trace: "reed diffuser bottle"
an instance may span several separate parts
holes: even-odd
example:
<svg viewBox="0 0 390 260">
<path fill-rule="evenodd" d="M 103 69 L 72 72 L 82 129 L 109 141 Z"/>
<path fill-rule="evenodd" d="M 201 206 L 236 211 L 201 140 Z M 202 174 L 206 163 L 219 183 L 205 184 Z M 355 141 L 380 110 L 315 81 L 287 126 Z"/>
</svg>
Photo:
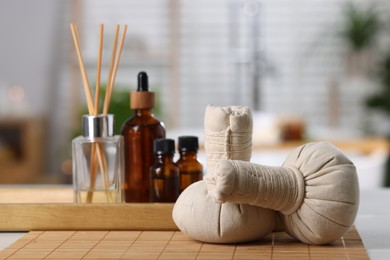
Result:
<svg viewBox="0 0 390 260">
<path fill-rule="evenodd" d="M 197 153 L 199 148 L 199 144 L 197 136 L 180 136 L 178 140 L 178 148 L 180 157 L 176 164 L 179 168 L 180 172 L 180 193 L 186 188 L 193 183 L 199 181 L 203 179 L 203 168 L 202 164 L 198 161 L 197 157 Z"/>
<path fill-rule="evenodd" d="M 149 177 L 150 169 L 153 163 L 153 143 L 155 139 L 161 138 L 165 138 L 165 129 L 164 124 L 154 117 L 152 111 L 155 101 L 155 93 L 149 91 L 148 80 L 148 75 L 144 72 L 138 73 L 138 86 L 137 91 L 131 92 L 130 97 L 130 106 L 134 111 L 134 115 L 124 123 L 121 132 L 124 138 L 125 156 L 125 198 L 126 202 L 149 202 Z"/>
<path fill-rule="evenodd" d="M 124 171 L 123 148 L 123 137 L 118 135 L 113 135 L 113 126 L 114 118 L 112 114 L 106 115 L 85 115 L 82 117 L 83 131 L 83 136 L 76 137 L 72 143 L 73 171 L 74 199 L 76 203 L 119 203 L 123 202 L 123 181 Z"/>
<path fill-rule="evenodd" d="M 100 90 L 101 67 L 102 61 L 104 25 L 100 23 L 100 29 L 95 94 L 94 100 L 82 56 L 80 46 L 77 27 L 74 23 L 70 26 L 76 50 L 83 82 L 84 90 L 86 97 L 89 115 L 84 115 L 82 119 L 83 131 L 83 135 L 73 139 L 72 146 L 73 176 L 74 196 L 75 202 L 80 202 L 93 203 L 97 202 L 108 203 L 116 203 L 123 202 L 123 185 L 124 169 L 123 146 L 123 136 L 113 136 L 114 116 L 108 113 L 111 96 L 115 83 L 115 79 L 128 25 L 124 26 L 118 48 L 117 50 L 118 36 L 120 25 L 116 26 L 115 34 L 107 83 L 107 89 L 104 101 L 102 114 L 99 114 Z"/>
<path fill-rule="evenodd" d="M 158 139 L 154 141 L 154 150 L 155 160 L 153 165 L 150 170 L 150 202 L 175 202 L 179 195 L 180 183 L 180 179 L 179 168 L 174 164 L 173 159 L 174 154 L 175 150 L 175 144 L 173 139 Z"/>
</svg>

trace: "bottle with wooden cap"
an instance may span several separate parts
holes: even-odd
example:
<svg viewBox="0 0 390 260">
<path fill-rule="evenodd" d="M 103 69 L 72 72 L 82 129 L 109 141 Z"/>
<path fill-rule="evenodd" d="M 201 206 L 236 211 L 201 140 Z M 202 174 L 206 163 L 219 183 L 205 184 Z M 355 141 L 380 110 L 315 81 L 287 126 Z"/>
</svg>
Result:
<svg viewBox="0 0 390 260">
<path fill-rule="evenodd" d="M 165 127 L 163 123 L 154 117 L 152 111 L 155 101 L 155 93 L 149 91 L 148 80 L 148 75 L 144 72 L 138 73 L 138 86 L 137 91 L 130 92 L 130 106 L 134 111 L 134 115 L 123 124 L 121 132 L 124 138 L 125 162 L 125 202 L 149 202 L 149 177 L 150 169 L 153 163 L 153 143 L 155 139 L 165 138 Z"/>
<path fill-rule="evenodd" d="M 180 157 L 176 164 L 179 168 L 180 172 L 180 193 L 186 188 L 193 183 L 199 181 L 203 179 L 203 167 L 201 163 L 197 160 L 197 154 L 199 147 L 198 137 L 194 136 L 180 136 L 178 140 L 178 148 Z"/>
<path fill-rule="evenodd" d="M 150 170 L 150 202 L 175 202 L 179 196 L 180 176 L 179 172 L 179 168 L 175 165 L 173 161 L 173 157 L 175 152 L 175 144 L 173 139 L 158 139 L 154 141 L 154 152 L 155 160 L 153 165 Z"/>
</svg>

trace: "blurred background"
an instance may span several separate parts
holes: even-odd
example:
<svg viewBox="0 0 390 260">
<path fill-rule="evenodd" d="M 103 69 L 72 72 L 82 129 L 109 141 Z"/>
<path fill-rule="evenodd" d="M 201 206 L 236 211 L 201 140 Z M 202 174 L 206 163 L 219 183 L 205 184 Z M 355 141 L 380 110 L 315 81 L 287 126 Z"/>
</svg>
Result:
<svg viewBox="0 0 390 260">
<path fill-rule="evenodd" d="M 0 184 L 31 183 L 71 183 L 71 140 L 80 132 L 81 116 L 85 110 L 85 100 L 79 68 L 69 26 L 71 22 L 78 24 L 81 46 L 91 85 L 96 77 L 97 50 L 100 22 L 105 24 L 102 78 L 102 85 L 106 83 L 115 24 L 127 24 L 128 28 L 117 76 L 115 89 L 110 109 L 116 116 L 117 132 L 121 125 L 132 113 L 129 107 L 129 91 L 135 90 L 137 73 L 143 69 L 149 73 L 151 89 L 158 94 L 158 103 L 154 113 L 166 124 L 168 138 L 184 134 L 196 134 L 203 140 L 203 115 L 206 104 L 222 106 L 235 105 L 250 105 L 254 115 L 254 145 L 253 162 L 279 165 L 292 147 L 311 140 L 330 140 L 348 154 L 357 166 L 362 189 L 386 186 L 387 181 L 390 127 L 390 5 L 389 1 L 327 0 L 215 0 L 211 1 L 169 0 L 85 0 L 79 1 L 41 0 L 1 0 L 0 7 Z"/>
</svg>

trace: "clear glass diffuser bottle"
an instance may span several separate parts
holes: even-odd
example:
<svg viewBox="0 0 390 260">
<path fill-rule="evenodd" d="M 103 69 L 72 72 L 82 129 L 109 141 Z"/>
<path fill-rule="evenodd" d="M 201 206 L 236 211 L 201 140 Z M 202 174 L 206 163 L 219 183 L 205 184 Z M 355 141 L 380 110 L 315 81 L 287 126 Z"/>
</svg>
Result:
<svg viewBox="0 0 390 260">
<path fill-rule="evenodd" d="M 85 115 L 82 117 L 83 135 L 75 138 L 72 143 L 73 177 L 74 201 L 78 203 L 120 203 L 124 201 L 123 183 L 124 175 L 123 137 L 118 135 L 113 136 L 113 130 L 114 116 L 110 115 L 100 115 L 96 116 L 90 115 Z"/>
</svg>

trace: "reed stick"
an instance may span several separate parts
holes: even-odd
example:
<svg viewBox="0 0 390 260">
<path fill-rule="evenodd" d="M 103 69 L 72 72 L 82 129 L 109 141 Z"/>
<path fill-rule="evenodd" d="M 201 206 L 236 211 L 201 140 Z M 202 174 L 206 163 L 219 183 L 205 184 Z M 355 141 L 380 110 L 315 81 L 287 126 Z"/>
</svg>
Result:
<svg viewBox="0 0 390 260">
<path fill-rule="evenodd" d="M 113 68 L 112 74 L 109 80 L 109 86 L 106 92 L 106 98 L 108 95 L 108 97 L 105 101 L 104 107 L 103 114 L 107 114 L 108 112 L 110 102 L 112 94 L 113 86 L 115 85 L 115 81 L 117 70 L 119 63 L 121 54 L 123 47 L 124 42 L 127 29 L 127 25 L 124 25 L 123 31 L 122 32 L 121 39 L 119 44 L 119 48 L 116 56 L 115 61 Z"/>
<path fill-rule="evenodd" d="M 90 204 L 93 200 L 93 193 L 95 189 L 96 181 L 99 167 L 97 167 L 97 162 L 100 166 L 99 162 L 102 159 L 99 156 L 101 152 L 99 148 L 96 143 L 92 143 L 91 152 L 90 158 L 91 156 L 90 167 L 90 188 L 87 193 L 86 202 Z M 97 69 L 96 78 L 95 95 L 94 110 L 93 115 L 97 116 L 99 112 L 100 87 L 101 69 L 102 53 L 103 47 L 103 43 L 104 25 L 100 24 L 99 42 L 98 49 L 98 56 Z M 98 153 L 96 153 L 96 149 L 98 149 Z M 104 173 L 108 175 L 108 172 Z"/>
<path fill-rule="evenodd" d="M 95 189 L 96 180 L 98 172 L 98 168 L 96 162 L 96 147 L 97 147 L 94 142 L 91 147 L 90 164 L 90 186 L 87 193 L 86 201 L 87 203 L 91 203 L 93 199 L 93 193 Z"/>
<path fill-rule="evenodd" d="M 115 31 L 114 40 L 112 48 L 111 58 L 109 70 L 108 79 L 107 83 L 106 92 L 103 109 L 103 114 L 107 114 L 108 113 L 109 103 L 110 103 L 109 100 L 110 96 L 106 94 L 110 92 L 111 92 L 110 87 L 112 86 L 111 84 L 111 80 L 113 72 L 115 61 L 116 52 L 117 48 L 118 36 L 120 27 L 117 23 Z"/>
<path fill-rule="evenodd" d="M 113 201 L 112 195 L 110 194 L 108 189 L 110 184 L 108 169 L 107 158 L 106 154 L 104 153 L 103 144 L 101 143 L 96 143 L 97 147 L 98 147 L 97 151 L 97 155 L 99 166 L 101 170 L 103 181 L 104 188 L 107 200 L 107 202 L 109 202 Z"/>
<path fill-rule="evenodd" d="M 111 99 L 112 93 L 113 88 L 115 84 L 115 80 L 119 63 L 124 42 L 127 29 L 127 24 L 126 26 L 125 24 L 122 32 L 121 39 L 119 45 L 119 50 L 118 50 L 114 65 L 112 74 L 110 80 L 110 88 L 108 94 L 109 95 L 108 100 L 107 111 L 108 113 L 109 104 Z"/>
<path fill-rule="evenodd" d="M 121 40 L 120 40 L 118 53 L 116 53 L 116 48 L 118 39 L 118 35 L 120 26 L 118 24 L 116 27 L 115 33 L 112 53 L 108 79 L 108 83 L 106 91 L 105 100 L 103 108 L 103 115 L 106 115 L 108 113 L 109 105 L 111 99 L 113 87 L 114 87 L 116 74 L 123 46 L 124 41 L 127 28 L 127 25 L 125 25 L 122 33 Z M 105 186 L 106 187 L 108 188 L 109 182 L 109 180 L 108 175 L 102 175 Z M 103 162 L 103 169 L 107 169 L 107 161 L 105 157 L 102 158 Z M 108 200 L 112 199 L 112 197 L 110 193 L 108 195 Z"/>
<path fill-rule="evenodd" d="M 84 63 L 82 56 L 79 42 L 78 31 L 76 24 L 71 24 L 70 26 L 78 58 L 79 64 L 80 69 L 83 81 L 84 91 L 86 95 L 88 110 L 89 114 L 94 114 L 96 110 L 94 106 L 92 95 Z M 95 162 L 95 148 L 93 144 L 92 146 L 91 153 L 90 158 L 91 156 L 90 167 L 90 188 L 87 193 L 87 197 L 86 200 L 88 203 L 92 202 L 94 186 L 95 186 L 98 169 Z"/>
<path fill-rule="evenodd" d="M 104 25 L 102 24 L 100 24 L 100 34 L 99 38 L 98 55 L 97 71 L 96 76 L 95 98 L 94 110 L 94 114 L 97 116 L 99 112 L 98 113 L 99 109 L 100 91 L 100 87 L 101 69 L 102 57 L 103 47 L 103 43 Z"/>
<path fill-rule="evenodd" d="M 91 91 L 90 86 L 85 68 L 85 67 L 81 52 L 79 41 L 77 26 L 76 25 L 72 23 L 70 26 L 72 33 L 73 38 L 76 49 L 77 54 L 80 68 L 83 81 L 84 90 L 86 95 L 88 110 L 90 114 L 93 114 L 94 109 L 92 95 Z"/>
</svg>

